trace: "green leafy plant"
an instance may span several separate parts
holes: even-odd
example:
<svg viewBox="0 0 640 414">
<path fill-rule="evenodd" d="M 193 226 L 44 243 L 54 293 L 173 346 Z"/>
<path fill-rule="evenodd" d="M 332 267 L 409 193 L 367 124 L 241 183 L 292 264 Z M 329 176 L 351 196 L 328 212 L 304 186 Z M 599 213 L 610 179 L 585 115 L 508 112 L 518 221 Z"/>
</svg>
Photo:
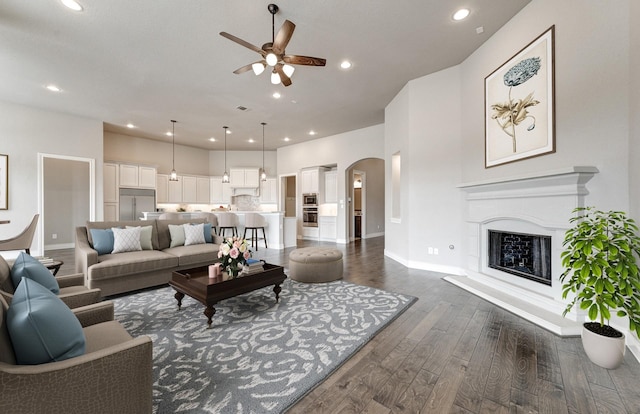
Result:
<svg viewBox="0 0 640 414">
<path fill-rule="evenodd" d="M 563 287 L 562 297 L 566 298 L 570 291 L 576 295 L 563 312 L 564 316 L 578 303 L 581 310 L 587 310 L 590 320 L 599 320 L 600 326 L 608 325 L 611 317 L 611 311 L 615 311 L 619 317 L 628 316 L 630 330 L 640 337 L 640 273 L 637 263 L 640 252 L 640 240 L 636 223 L 622 212 L 614 211 L 603 212 L 592 207 L 576 208 L 573 212 L 578 214 L 569 221 L 575 225 L 566 232 L 563 244 L 564 250 L 561 254 L 562 264 L 565 270 L 560 277 Z"/>
</svg>

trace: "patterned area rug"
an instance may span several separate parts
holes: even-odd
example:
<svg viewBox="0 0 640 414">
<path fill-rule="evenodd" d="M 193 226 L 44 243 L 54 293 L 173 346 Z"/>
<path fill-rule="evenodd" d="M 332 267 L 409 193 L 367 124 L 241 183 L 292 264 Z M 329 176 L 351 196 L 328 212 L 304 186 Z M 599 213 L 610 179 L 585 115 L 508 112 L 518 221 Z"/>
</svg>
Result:
<svg viewBox="0 0 640 414">
<path fill-rule="evenodd" d="M 340 281 L 321 284 L 305 284 L 287 280 L 280 295 L 280 302 L 276 304 L 272 286 L 217 303 L 212 329 L 207 329 L 203 305 L 188 297 L 183 298 L 182 310 L 178 311 L 173 289 L 166 287 L 114 298 L 116 317 L 133 336 L 149 335 L 153 342 L 154 374 L 154 413 L 281 413 L 304 396 L 414 302 L 415 298 Z"/>
</svg>

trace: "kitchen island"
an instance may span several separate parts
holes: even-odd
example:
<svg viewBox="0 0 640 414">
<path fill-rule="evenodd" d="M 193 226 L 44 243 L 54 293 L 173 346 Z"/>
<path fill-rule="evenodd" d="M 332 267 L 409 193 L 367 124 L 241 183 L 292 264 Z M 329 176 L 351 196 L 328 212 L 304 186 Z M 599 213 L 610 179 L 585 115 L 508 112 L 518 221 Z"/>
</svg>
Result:
<svg viewBox="0 0 640 414">
<path fill-rule="evenodd" d="M 265 217 L 267 222 L 266 233 L 267 242 L 270 248 L 282 250 L 285 246 L 284 241 L 284 212 L 277 211 L 273 212 L 253 211 L 230 211 L 238 215 L 238 233 L 241 237 L 244 233 L 245 213 L 257 213 Z M 149 220 L 158 219 L 162 212 L 142 212 L 144 220 Z M 179 212 L 181 218 L 186 219 L 195 218 L 201 212 Z M 225 212 L 218 211 L 213 211 L 212 213 L 217 215 Z M 250 237 L 248 233 L 246 237 Z"/>
</svg>

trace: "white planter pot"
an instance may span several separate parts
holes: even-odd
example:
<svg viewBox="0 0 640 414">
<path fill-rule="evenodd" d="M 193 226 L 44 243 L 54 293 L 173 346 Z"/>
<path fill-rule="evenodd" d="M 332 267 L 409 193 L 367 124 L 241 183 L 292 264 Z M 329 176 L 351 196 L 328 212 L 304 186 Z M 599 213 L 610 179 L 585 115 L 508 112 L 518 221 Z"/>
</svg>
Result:
<svg viewBox="0 0 640 414">
<path fill-rule="evenodd" d="M 624 358 L 625 352 L 625 338 L 624 334 L 619 338 L 606 337 L 595 333 L 589 330 L 583 324 L 582 335 L 582 341 L 584 349 L 587 355 L 592 362 L 606 369 L 614 369 L 620 366 Z"/>
</svg>

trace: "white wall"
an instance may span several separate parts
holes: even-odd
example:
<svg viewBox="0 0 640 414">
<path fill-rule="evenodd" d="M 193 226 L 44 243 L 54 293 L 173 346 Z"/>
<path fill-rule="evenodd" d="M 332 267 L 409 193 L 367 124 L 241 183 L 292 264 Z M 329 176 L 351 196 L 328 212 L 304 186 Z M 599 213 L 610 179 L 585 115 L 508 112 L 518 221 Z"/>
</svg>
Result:
<svg viewBox="0 0 640 414">
<path fill-rule="evenodd" d="M 386 254 L 411 267 L 446 272 L 457 272 L 460 260 L 461 205 L 459 191 L 456 187 L 460 182 L 460 127 L 462 120 L 460 105 L 460 68 L 456 66 L 410 82 L 389 107 L 386 113 L 386 157 L 388 164 L 392 154 L 399 150 L 401 154 L 402 206 L 401 223 L 388 223 L 385 247 Z M 438 254 L 429 254 L 429 248 L 437 249 Z M 391 188 L 387 188 L 387 196 L 391 195 Z M 391 182 L 389 175 L 386 183 Z"/>
<path fill-rule="evenodd" d="M 640 161 L 640 119 L 640 76 L 629 76 L 630 110 L 630 125 L 629 178 L 630 206 L 631 216 L 638 222 L 640 222 Z M 640 27 L 637 23 L 637 17 L 640 16 L 640 1 L 629 1 L 629 8 L 630 46 L 629 74 L 635 74 L 640 66 Z"/>
<path fill-rule="evenodd" d="M 0 219 L 12 220 L 10 224 L 0 225 L 0 239 L 18 234 L 29 224 L 34 214 L 38 213 L 38 153 L 42 153 L 90 158 L 95 160 L 96 170 L 96 217 L 102 218 L 102 201 L 103 187 L 102 183 L 103 145 L 103 128 L 102 121 L 48 111 L 0 101 L 0 153 L 9 154 L 9 210 L 0 210 Z M 44 254 L 35 248 L 38 244 L 38 231 L 34 239 L 32 254 L 37 255 Z"/>
<path fill-rule="evenodd" d="M 232 168 L 261 168 L 263 164 L 262 151 L 227 151 L 226 159 L 227 173 Z M 223 176 L 225 165 L 224 151 L 209 151 L 209 175 L 214 176 Z M 277 155 L 276 151 L 265 151 L 264 158 L 264 165 L 268 177 L 277 177 Z"/>
<path fill-rule="evenodd" d="M 462 98 L 462 181 L 469 182 L 544 171 L 578 165 L 596 166 L 601 170 L 589 184 L 590 194 L 586 202 L 602 209 L 629 209 L 628 184 L 629 114 L 627 103 L 629 99 L 629 1 L 606 2 L 595 0 L 534 0 L 461 64 Z M 520 161 L 488 169 L 484 169 L 484 78 L 553 24 L 555 27 L 556 153 Z"/>
<path fill-rule="evenodd" d="M 344 243 L 347 239 L 346 214 L 346 190 L 345 183 L 346 171 L 351 165 L 359 160 L 367 158 L 384 158 L 384 124 L 374 126 L 302 143 L 279 148 L 277 154 L 278 175 L 287 175 L 298 174 L 301 169 L 309 167 L 337 164 L 338 197 L 337 240 Z M 298 176 L 297 185 L 297 197 L 301 196 L 301 181 Z"/>
</svg>

